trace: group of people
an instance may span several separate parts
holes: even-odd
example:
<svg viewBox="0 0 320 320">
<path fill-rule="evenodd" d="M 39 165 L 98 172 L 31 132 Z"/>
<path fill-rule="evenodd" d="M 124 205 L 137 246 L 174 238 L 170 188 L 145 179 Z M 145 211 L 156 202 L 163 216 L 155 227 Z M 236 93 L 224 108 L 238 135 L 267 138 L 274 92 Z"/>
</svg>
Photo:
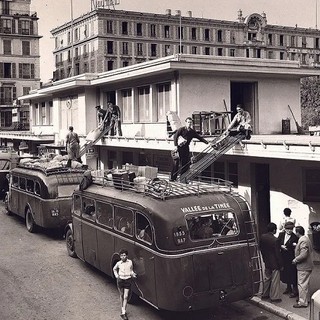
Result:
<svg viewBox="0 0 320 320">
<path fill-rule="evenodd" d="M 110 100 L 107 104 L 107 109 L 104 109 L 100 106 L 96 106 L 98 116 L 99 120 L 99 125 L 103 131 L 109 128 L 108 132 L 106 133 L 112 136 L 117 135 L 122 137 L 121 122 L 121 114 L 120 109 L 116 104 L 115 106 Z M 80 155 L 79 156 L 80 150 L 80 140 L 78 134 L 74 130 L 73 126 L 69 126 L 69 131 L 66 137 L 66 149 L 68 157 L 67 167 L 71 167 L 72 161 L 77 161 L 82 163 Z"/>
<path fill-rule="evenodd" d="M 119 106 L 118 106 L 114 104 L 110 101 L 108 101 L 107 105 L 107 109 L 103 109 L 100 105 L 96 106 L 100 124 L 103 131 L 109 128 L 109 129 L 107 133 L 111 136 L 118 135 L 118 136 L 122 136 L 121 122 L 121 112 Z"/>
<path fill-rule="evenodd" d="M 313 267 L 312 255 L 312 246 L 309 239 L 305 234 L 305 229 L 301 226 L 295 226 L 295 219 L 291 217 L 291 208 L 284 208 L 284 218 L 279 227 L 280 231 L 278 238 L 275 236 L 277 229 L 277 225 L 271 222 L 267 226 L 267 232 L 261 236 L 260 243 L 260 248 L 265 267 L 264 281 L 263 286 L 262 299 L 269 299 L 273 302 L 281 302 L 280 281 L 286 284 L 286 288 L 283 294 L 289 294 L 289 298 L 296 298 L 296 303 L 292 306 L 295 308 L 304 308 L 308 307 L 308 295 L 310 279 Z"/>
<path fill-rule="evenodd" d="M 189 170 L 191 163 L 191 159 L 189 146 L 193 138 L 195 138 L 204 143 L 209 145 L 209 142 L 195 131 L 192 127 L 193 121 L 191 117 L 187 117 L 185 121 L 185 126 L 181 127 L 175 132 L 174 137 L 174 143 L 175 149 L 173 150 L 175 155 L 179 155 L 173 157 L 173 165 L 170 177 L 170 181 L 174 181 L 177 180 L 178 175 L 182 176 L 186 172 Z M 237 113 L 227 128 L 225 133 L 223 136 L 223 140 L 227 135 L 233 136 L 241 132 L 244 134 L 246 139 L 249 140 L 251 137 L 252 130 L 251 123 L 251 117 L 249 113 L 243 109 L 242 105 L 238 104 L 236 108 Z"/>
</svg>

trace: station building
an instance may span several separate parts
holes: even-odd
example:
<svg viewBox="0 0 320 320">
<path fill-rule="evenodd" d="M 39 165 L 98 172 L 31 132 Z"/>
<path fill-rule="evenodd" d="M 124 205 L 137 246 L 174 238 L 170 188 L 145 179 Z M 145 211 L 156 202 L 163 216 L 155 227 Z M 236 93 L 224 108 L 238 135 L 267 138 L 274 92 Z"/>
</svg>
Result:
<svg viewBox="0 0 320 320">
<path fill-rule="evenodd" d="M 86 134 L 97 127 L 98 123 L 95 106 L 99 104 L 106 107 L 106 103 L 112 96 L 121 109 L 123 136 L 106 136 L 86 154 L 85 160 L 90 167 L 103 169 L 119 167 L 127 163 L 155 166 L 162 172 L 169 172 L 171 168 L 170 151 L 174 148 L 172 138 L 168 138 L 168 129 L 165 112 L 175 111 L 182 120 L 190 115 L 206 112 L 214 115 L 228 111 L 234 114 L 236 105 L 240 103 L 251 113 L 253 122 L 253 135 L 251 139 L 236 146 L 220 159 L 204 171 L 204 175 L 233 181 L 235 189 L 249 201 L 258 223 L 259 233 L 263 232 L 268 222 L 280 222 L 284 207 L 290 207 L 298 223 L 308 229 L 311 222 L 320 220 L 320 195 L 318 191 L 320 182 L 320 136 L 299 135 L 289 105 L 299 124 L 301 119 L 300 100 L 300 78 L 317 75 L 317 70 L 303 66 L 297 61 L 287 61 L 245 58 L 215 57 L 181 54 L 175 55 L 97 74 L 84 74 L 53 82 L 51 86 L 30 92 L 30 94 L 20 98 L 30 100 L 31 104 L 32 130 L 35 134 L 41 132 L 55 134 L 54 146 L 63 146 L 68 126 L 72 124 L 84 143 Z M 52 105 L 53 125 L 43 126 L 40 121 L 39 109 L 42 105 L 47 106 Z M 201 132 L 209 141 L 221 128 L 215 122 L 210 132 Z M 191 145 L 192 152 L 200 152 L 206 147 L 203 143 L 195 141 Z M 284 132 L 283 119 L 290 122 L 289 131 Z"/>
</svg>

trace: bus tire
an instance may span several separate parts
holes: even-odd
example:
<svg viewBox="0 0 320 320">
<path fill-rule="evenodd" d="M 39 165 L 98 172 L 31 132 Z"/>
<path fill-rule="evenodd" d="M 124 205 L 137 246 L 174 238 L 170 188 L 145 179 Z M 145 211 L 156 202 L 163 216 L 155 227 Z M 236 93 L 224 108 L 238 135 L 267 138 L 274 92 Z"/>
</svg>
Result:
<svg viewBox="0 0 320 320">
<path fill-rule="evenodd" d="M 75 251 L 74 244 L 74 240 L 73 233 L 71 229 L 68 229 L 66 233 L 65 240 L 66 238 L 66 243 L 68 254 L 70 257 L 75 258 L 77 257 L 77 255 Z"/>
<path fill-rule="evenodd" d="M 32 213 L 30 208 L 28 207 L 26 211 L 25 220 L 27 230 L 31 233 L 35 233 L 37 228 L 37 227 L 33 218 Z"/>
</svg>

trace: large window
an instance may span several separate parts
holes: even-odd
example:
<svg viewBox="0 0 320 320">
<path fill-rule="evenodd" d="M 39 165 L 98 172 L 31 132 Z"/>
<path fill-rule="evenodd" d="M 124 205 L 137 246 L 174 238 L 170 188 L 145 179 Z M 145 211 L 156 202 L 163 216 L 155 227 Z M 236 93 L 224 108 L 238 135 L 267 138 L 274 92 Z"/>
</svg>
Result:
<svg viewBox="0 0 320 320">
<path fill-rule="evenodd" d="M 107 33 L 108 33 L 112 34 L 113 32 L 113 21 L 108 20 L 107 23 Z"/>
<path fill-rule="evenodd" d="M 141 43 L 137 43 L 137 55 L 139 56 L 143 56 L 143 44 Z"/>
<path fill-rule="evenodd" d="M 109 204 L 96 201 L 96 207 L 97 221 L 98 223 L 108 227 L 111 228 L 113 227 L 113 207 Z"/>
<path fill-rule="evenodd" d="M 122 54 L 127 55 L 128 55 L 129 52 L 128 47 L 128 42 L 123 42 L 122 45 Z"/>
<path fill-rule="evenodd" d="M 10 86 L 9 85 L 7 86 L 0 87 L 0 104 L 4 105 L 7 104 L 11 104 L 14 102 L 12 101 L 16 99 L 16 87 Z M 11 110 L 10 113 L 12 113 Z"/>
<path fill-rule="evenodd" d="M 22 55 L 27 56 L 31 55 L 30 54 L 30 42 L 28 41 L 22 41 Z"/>
<path fill-rule="evenodd" d="M 166 84 L 161 84 L 157 85 L 157 107 L 158 111 L 157 118 L 158 116 L 158 121 L 166 121 L 166 112 L 170 110 L 171 108 L 171 84 L 169 83 L 164 83 Z"/>
<path fill-rule="evenodd" d="M 138 239 L 148 243 L 151 243 L 152 241 L 152 231 L 150 223 L 147 218 L 143 215 L 139 213 L 137 213 L 136 218 L 136 236 Z"/>
<path fill-rule="evenodd" d="M 19 77 L 23 79 L 33 79 L 35 78 L 34 69 L 34 64 L 19 63 Z"/>
<path fill-rule="evenodd" d="M 32 34 L 30 30 L 30 21 L 26 21 L 22 20 L 23 21 L 19 21 L 19 28 L 22 28 L 19 31 L 19 33 L 21 33 L 25 35 L 27 35 Z"/>
<path fill-rule="evenodd" d="M 123 117 L 123 121 L 124 123 L 128 122 L 132 122 L 133 119 L 132 114 L 132 93 L 131 89 L 121 90 L 122 102 Z"/>
<path fill-rule="evenodd" d="M 148 86 L 146 87 L 142 87 L 138 88 L 138 116 L 139 122 L 151 122 L 151 117 L 150 96 L 150 87 Z"/>
<path fill-rule="evenodd" d="M 11 40 L 3 40 L 3 53 L 6 55 L 11 55 L 12 53 L 12 49 Z"/>
<path fill-rule="evenodd" d="M 133 226 L 134 219 L 133 212 L 130 210 L 123 208 L 119 207 L 115 207 L 115 220 L 114 225 L 115 229 L 123 233 L 133 236 L 133 230 L 134 224 Z"/>
<path fill-rule="evenodd" d="M 198 240 L 209 239 L 214 237 L 227 236 L 232 236 L 238 234 L 239 230 L 236 218 L 233 212 L 229 211 L 223 212 L 212 212 L 208 211 L 200 215 L 194 216 L 194 215 L 187 217 L 187 223 L 191 240 Z"/>
</svg>

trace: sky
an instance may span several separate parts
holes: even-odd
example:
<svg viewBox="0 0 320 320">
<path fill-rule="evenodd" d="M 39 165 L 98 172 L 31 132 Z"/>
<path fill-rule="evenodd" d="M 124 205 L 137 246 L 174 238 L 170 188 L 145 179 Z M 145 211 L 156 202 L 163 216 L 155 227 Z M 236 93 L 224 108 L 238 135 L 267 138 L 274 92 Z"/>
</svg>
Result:
<svg viewBox="0 0 320 320">
<path fill-rule="evenodd" d="M 292 26 L 311 28 L 320 27 L 320 0 L 195 0 L 161 0 L 120 0 L 120 4 L 116 6 L 116 10 L 122 10 L 161 13 L 165 13 L 166 9 L 171 9 L 174 15 L 176 10 L 181 10 L 181 15 L 186 16 L 188 11 L 192 11 L 193 17 L 201 17 L 221 20 L 236 21 L 238 9 L 241 9 L 244 17 L 254 13 L 266 13 L 268 24 Z M 66 22 L 71 20 L 71 2 L 73 10 L 73 17 L 76 18 L 85 13 L 91 11 L 91 4 L 92 0 L 31 0 L 31 11 L 36 11 L 39 19 L 39 33 L 42 37 L 40 40 L 40 74 L 42 82 L 47 82 L 52 76 L 54 69 L 54 58 L 52 53 L 54 46 L 54 40 L 51 36 L 50 30 Z"/>
</svg>

